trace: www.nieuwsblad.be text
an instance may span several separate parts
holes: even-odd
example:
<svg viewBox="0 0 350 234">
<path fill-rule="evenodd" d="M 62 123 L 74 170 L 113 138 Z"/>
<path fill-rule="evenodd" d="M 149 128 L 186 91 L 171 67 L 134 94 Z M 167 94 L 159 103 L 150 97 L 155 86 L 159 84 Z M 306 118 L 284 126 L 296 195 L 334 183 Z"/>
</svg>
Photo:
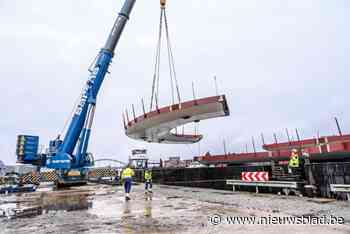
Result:
<svg viewBox="0 0 350 234">
<path fill-rule="evenodd" d="M 228 224 L 245 225 L 304 225 L 336 225 L 345 223 L 344 217 L 339 217 L 331 215 L 329 216 L 299 216 L 301 217 L 293 216 L 265 216 L 261 217 L 251 216 L 227 216 L 216 214 L 208 217 L 208 222 L 212 225 Z"/>
</svg>

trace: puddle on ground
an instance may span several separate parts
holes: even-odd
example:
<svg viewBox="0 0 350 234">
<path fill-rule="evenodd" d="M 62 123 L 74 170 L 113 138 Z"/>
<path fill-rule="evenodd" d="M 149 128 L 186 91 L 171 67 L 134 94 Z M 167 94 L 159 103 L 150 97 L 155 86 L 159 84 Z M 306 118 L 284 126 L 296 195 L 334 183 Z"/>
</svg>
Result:
<svg viewBox="0 0 350 234">
<path fill-rule="evenodd" d="M 45 213 L 52 211 L 65 211 L 86 210 L 92 207 L 92 192 L 87 190 L 61 190 L 45 192 L 25 194 L 18 194 L 6 196 L 2 196 L 0 199 L 0 217 L 13 218 L 19 218 L 36 216 Z"/>
<path fill-rule="evenodd" d="M 172 212 L 175 214 L 179 210 L 183 210 L 186 205 L 179 200 L 173 200 L 172 205 L 164 206 L 164 202 L 172 198 L 179 198 L 175 196 L 163 198 L 155 197 L 151 194 L 135 193 L 131 193 L 132 201 L 125 202 L 124 193 L 119 189 L 109 187 L 105 188 L 98 187 L 93 190 L 89 190 L 89 187 L 83 187 L 79 188 L 68 188 L 56 190 L 51 188 L 51 191 L 42 191 L 28 194 L 14 194 L 4 197 L 0 197 L 0 218 L 9 218 L 13 219 L 18 218 L 31 217 L 53 212 L 58 212 L 62 211 L 67 212 L 85 210 L 90 214 L 103 219 L 115 218 L 114 219 L 149 217 L 161 217 Z M 166 210 L 164 213 L 164 207 Z"/>
<path fill-rule="evenodd" d="M 135 187 L 131 194 L 131 201 L 126 202 L 124 196 L 123 187 L 105 187 L 97 186 L 94 188 L 88 186 L 84 187 L 59 190 L 43 191 L 22 195 L 18 194 L 5 197 L 0 197 L 0 208 L 8 211 L 4 218 L 18 219 L 9 222 L 5 220 L 0 219 L 0 223 L 7 225 L 7 228 L 16 230 L 25 224 L 32 225 L 32 228 L 39 228 L 44 225 L 55 230 L 73 230 L 77 232 L 89 231 L 93 231 L 97 233 L 101 230 L 108 232 L 113 229 L 115 233 L 120 233 L 115 230 L 128 230 L 132 233 L 140 233 L 147 229 L 151 233 L 171 232 L 193 228 L 206 223 L 209 215 L 223 210 L 223 206 L 215 204 L 197 201 L 189 198 L 183 200 L 182 196 L 165 196 L 160 193 L 150 194 L 145 194 L 142 186 Z M 184 225 L 184 220 L 191 225 Z M 34 218 L 32 219 L 22 219 L 20 218 Z M 51 227 L 51 223 L 56 224 Z M 80 220 L 84 220 L 83 224 Z M 23 232 L 26 234 L 30 232 Z"/>
<path fill-rule="evenodd" d="M 81 210 L 88 209 L 92 207 L 92 201 L 91 194 L 89 193 L 81 193 L 79 192 L 75 194 L 73 192 L 73 194 L 69 192 L 70 193 L 58 194 L 56 195 L 46 194 L 40 198 L 39 202 L 39 206 L 41 206 L 44 211 L 53 211 L 53 210 L 57 211 L 61 210 L 64 211 L 68 211 Z"/>
</svg>

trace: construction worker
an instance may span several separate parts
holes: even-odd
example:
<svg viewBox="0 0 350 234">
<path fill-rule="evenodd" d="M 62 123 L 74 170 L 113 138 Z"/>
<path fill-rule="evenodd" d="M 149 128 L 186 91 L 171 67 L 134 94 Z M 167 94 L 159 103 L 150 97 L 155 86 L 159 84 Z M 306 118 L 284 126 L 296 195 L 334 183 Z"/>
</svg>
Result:
<svg viewBox="0 0 350 234">
<path fill-rule="evenodd" d="M 293 149 L 291 154 L 288 166 L 288 169 L 289 173 L 294 173 L 298 170 L 300 165 L 300 161 L 298 153 L 299 152 L 295 149 Z"/>
<path fill-rule="evenodd" d="M 118 184 L 120 180 L 119 171 L 116 169 L 114 172 L 115 176 L 114 177 L 114 183 L 117 185 Z"/>
<path fill-rule="evenodd" d="M 130 200 L 130 198 L 129 194 L 131 190 L 132 182 L 132 178 L 134 175 L 135 174 L 133 168 L 132 170 L 130 163 L 122 172 L 121 178 L 124 182 L 125 196 L 126 201 Z"/>
<path fill-rule="evenodd" d="M 148 193 L 146 192 L 152 193 L 152 172 L 148 169 L 147 168 L 144 175 L 145 183 L 145 189 L 146 191 L 144 192 Z"/>
<path fill-rule="evenodd" d="M 302 158 L 301 158 L 303 162 L 304 165 L 309 165 L 310 163 L 310 154 L 308 152 L 304 151 L 302 151 Z"/>
</svg>

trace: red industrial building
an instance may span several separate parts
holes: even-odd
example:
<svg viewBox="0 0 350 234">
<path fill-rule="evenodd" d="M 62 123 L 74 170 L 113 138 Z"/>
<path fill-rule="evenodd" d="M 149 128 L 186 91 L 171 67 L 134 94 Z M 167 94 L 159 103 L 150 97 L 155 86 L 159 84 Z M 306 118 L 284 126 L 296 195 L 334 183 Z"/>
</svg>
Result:
<svg viewBox="0 0 350 234">
<path fill-rule="evenodd" d="M 253 163 L 268 162 L 272 160 L 282 163 L 289 159 L 292 149 L 296 149 L 301 152 L 305 152 L 309 154 L 312 161 L 336 161 L 343 160 L 345 161 L 350 160 L 350 135 L 342 135 L 340 136 L 327 136 L 316 138 L 270 144 L 265 144 L 261 147 L 267 151 L 260 152 L 244 153 L 231 153 L 224 155 L 211 155 L 208 153 L 203 156 L 195 157 L 196 160 L 204 164 L 211 165 L 219 165 L 225 164 L 229 165 L 234 164 L 240 164 Z"/>
</svg>

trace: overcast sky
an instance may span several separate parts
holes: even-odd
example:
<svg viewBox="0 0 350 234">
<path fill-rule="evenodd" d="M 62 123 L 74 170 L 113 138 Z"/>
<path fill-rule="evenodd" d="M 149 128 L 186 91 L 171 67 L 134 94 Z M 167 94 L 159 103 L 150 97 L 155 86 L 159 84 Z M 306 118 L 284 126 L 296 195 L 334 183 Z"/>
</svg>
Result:
<svg viewBox="0 0 350 234">
<path fill-rule="evenodd" d="M 141 98 L 150 99 L 156 41 L 159 21 L 159 0 L 138 0 L 119 43 L 112 66 L 99 94 L 97 110 L 89 150 L 94 153 L 96 158 L 109 157 L 126 161 L 132 148 L 147 148 L 151 159 L 178 155 L 189 159 L 200 152 L 223 153 L 222 143 L 225 138 L 229 152 L 242 152 L 246 143 L 250 143 L 252 135 L 256 137 L 257 145 L 261 145 L 259 134 L 264 132 L 267 142 L 272 142 L 272 136 L 275 131 L 281 140 L 286 140 L 285 128 L 293 129 L 298 128 L 302 137 L 314 137 L 319 130 L 321 135 L 336 134 L 333 117 L 338 115 L 344 132 L 350 132 L 349 88 L 350 84 L 349 15 L 349 2 L 344 0 L 279 0 L 168 0 L 168 18 L 178 77 L 183 100 L 192 98 L 191 81 L 195 83 L 197 96 L 202 97 L 215 95 L 213 76 L 217 76 L 220 93 L 226 94 L 231 113 L 230 117 L 200 122 L 199 130 L 205 136 L 201 143 L 189 146 L 150 144 L 135 141 L 125 136 L 121 116 L 123 109 L 136 105 L 137 112 L 141 113 Z M 14 164 L 15 157 L 16 134 L 30 134 L 40 136 L 40 143 L 45 145 L 61 131 L 88 76 L 88 67 L 104 43 L 123 1 L 119 0 L 0 0 L 0 104 L 1 110 L 0 133 L 0 160 Z M 166 56 L 162 56 L 161 105 L 171 103 Z M 192 125 L 186 130 L 191 131 Z"/>
</svg>

